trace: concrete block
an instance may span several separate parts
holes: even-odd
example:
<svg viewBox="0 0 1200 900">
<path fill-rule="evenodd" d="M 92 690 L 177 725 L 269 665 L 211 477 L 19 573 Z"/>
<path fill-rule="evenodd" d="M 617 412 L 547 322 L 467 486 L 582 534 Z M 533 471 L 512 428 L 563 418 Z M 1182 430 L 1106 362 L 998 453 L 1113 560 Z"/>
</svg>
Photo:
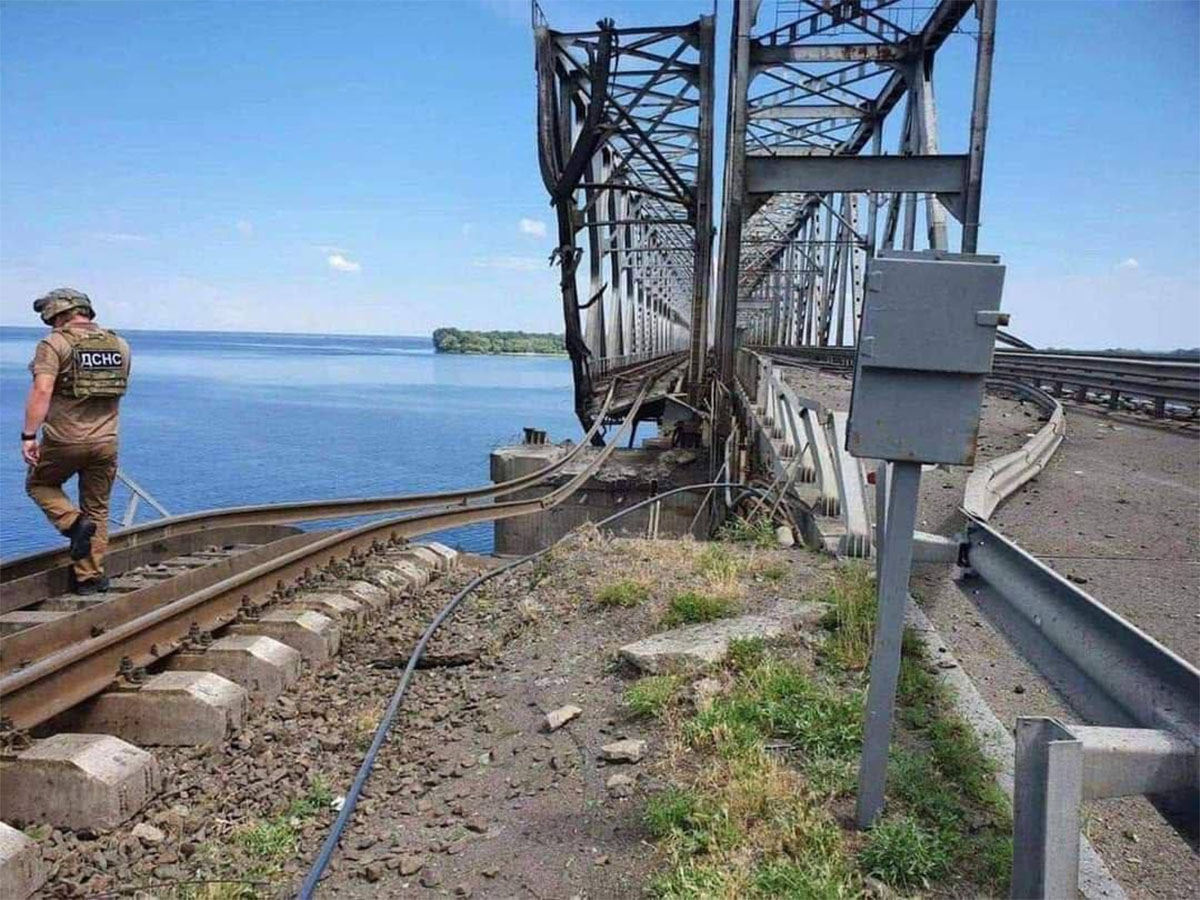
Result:
<svg viewBox="0 0 1200 900">
<path fill-rule="evenodd" d="M 39 844 L 17 829 L 0 821 L 0 897 L 12 900 L 23 900 L 39 889 L 47 879 L 47 868 L 41 857 L 41 850 Z"/>
<path fill-rule="evenodd" d="M 413 579 L 408 573 L 398 570 L 389 564 L 370 567 L 366 570 L 366 576 L 373 585 L 385 590 L 391 602 L 397 600 L 409 591 L 414 583 Z"/>
<path fill-rule="evenodd" d="M 441 571 L 444 567 L 444 560 L 440 555 L 427 547 L 422 545 L 413 545 L 396 554 L 398 558 L 408 560 L 432 573 L 437 571 Z"/>
<path fill-rule="evenodd" d="M 390 606 L 392 598 L 388 590 L 366 581 L 354 581 L 339 589 L 344 595 L 368 606 L 377 613 L 381 613 Z"/>
<path fill-rule="evenodd" d="M 419 546 L 431 551 L 441 558 L 442 570 L 447 571 L 457 566 L 457 562 L 458 552 L 439 542 L 428 542 Z"/>
<path fill-rule="evenodd" d="M 263 613 L 261 617 L 251 622 L 236 624 L 229 628 L 229 634 L 264 635 L 273 638 L 299 651 L 303 659 L 310 664 L 320 665 L 336 655 L 340 647 L 341 629 L 333 619 L 316 612 L 304 610 L 271 609 Z"/>
<path fill-rule="evenodd" d="M 815 628 L 828 610 L 827 604 L 802 601 L 781 601 L 772 609 L 761 614 L 747 615 L 704 623 L 683 626 L 645 638 L 619 648 L 620 655 L 643 672 L 654 674 L 698 671 L 722 661 L 727 654 L 730 642 L 735 639 L 756 638 L 767 640 L 778 638 L 797 628 Z"/>
<path fill-rule="evenodd" d="M 220 745 L 229 734 L 240 730 L 248 708 L 249 696 L 246 688 L 212 671 L 184 671 L 161 672 L 137 690 L 110 691 L 97 696 L 70 713 L 68 730 L 92 734 L 99 733 L 112 734 L 136 744 L 166 746 Z"/>
<path fill-rule="evenodd" d="M 358 600 L 336 593 L 316 592 L 301 595 L 288 602 L 287 608 L 312 610 L 335 620 L 344 628 L 356 630 L 366 624 L 368 618 L 374 618 L 375 609 L 366 605 Z"/>
<path fill-rule="evenodd" d="M 0 636 L 5 636 L 71 615 L 70 611 L 34 610 L 16 610 L 0 616 Z"/>
<path fill-rule="evenodd" d="M 408 585 L 408 590 L 414 590 L 428 583 L 430 579 L 430 572 L 408 560 L 402 559 L 395 559 L 390 561 L 389 568 L 399 576 L 405 579 Z"/>
<path fill-rule="evenodd" d="M 410 551 L 393 551 L 386 555 L 386 566 L 410 581 L 410 589 L 415 589 L 423 586 L 428 583 L 431 578 L 431 569 L 410 555 Z"/>
<path fill-rule="evenodd" d="M 13 758 L 0 760 L 0 816 L 16 824 L 44 823 L 56 828 L 108 830 L 119 826 L 142 808 L 161 788 L 161 776 L 156 758 L 148 752 L 110 735 L 60 733 L 37 743 Z"/>
<path fill-rule="evenodd" d="M 302 656 L 297 650 L 273 638 L 264 635 L 234 634 L 220 638 L 202 652 L 180 652 L 169 657 L 167 665 L 168 670 L 201 671 L 213 672 L 243 687 L 255 702 L 269 704 L 299 679 Z"/>
</svg>

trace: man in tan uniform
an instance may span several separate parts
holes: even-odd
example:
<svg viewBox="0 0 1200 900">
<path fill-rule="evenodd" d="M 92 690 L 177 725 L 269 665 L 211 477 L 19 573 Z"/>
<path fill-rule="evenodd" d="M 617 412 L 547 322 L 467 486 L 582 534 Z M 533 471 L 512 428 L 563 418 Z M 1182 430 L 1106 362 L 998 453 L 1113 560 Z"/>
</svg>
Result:
<svg viewBox="0 0 1200 900">
<path fill-rule="evenodd" d="M 29 468 L 25 488 L 53 525 L 69 539 L 76 594 L 90 594 L 109 590 L 101 559 L 106 547 L 110 496 L 117 470 L 119 401 L 127 388 L 130 366 L 130 350 L 123 338 L 94 324 L 95 313 L 86 294 L 62 287 L 34 301 L 34 309 L 53 330 L 38 343 L 30 369 L 34 380 L 26 403 L 21 452 Z M 74 475 L 79 475 L 79 509 L 73 504 L 61 486 Z M 37 440 L 38 428 L 42 429 L 42 443 Z"/>
</svg>

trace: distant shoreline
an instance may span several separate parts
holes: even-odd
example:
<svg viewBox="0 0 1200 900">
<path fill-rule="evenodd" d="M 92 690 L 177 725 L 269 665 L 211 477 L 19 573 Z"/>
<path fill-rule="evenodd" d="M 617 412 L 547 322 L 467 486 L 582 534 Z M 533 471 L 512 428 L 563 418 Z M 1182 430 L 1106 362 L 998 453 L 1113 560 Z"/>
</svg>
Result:
<svg viewBox="0 0 1200 900">
<path fill-rule="evenodd" d="M 552 333 L 532 333 L 520 331 L 475 331 L 444 327 L 433 330 L 432 338 L 435 352 L 463 355 L 477 355 L 566 356 L 565 335 Z"/>
</svg>

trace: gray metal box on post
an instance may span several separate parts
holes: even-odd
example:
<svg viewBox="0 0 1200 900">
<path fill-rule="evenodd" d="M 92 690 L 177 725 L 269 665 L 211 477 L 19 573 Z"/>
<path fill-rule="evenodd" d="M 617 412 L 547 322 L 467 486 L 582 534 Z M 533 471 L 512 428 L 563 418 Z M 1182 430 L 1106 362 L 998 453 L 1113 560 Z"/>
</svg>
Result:
<svg viewBox="0 0 1200 900">
<path fill-rule="evenodd" d="M 858 827 L 871 828 L 883 810 L 891 726 L 900 664 L 900 652 L 922 463 L 970 464 L 974 461 L 985 380 L 991 368 L 996 328 L 1007 320 L 999 311 L 1004 271 L 997 257 L 930 251 L 885 251 L 869 262 L 845 448 L 853 455 L 887 461 L 877 485 L 884 514 L 876 524 L 879 553 L 876 626 L 871 662 L 856 812 Z"/>
<path fill-rule="evenodd" d="M 955 254 L 941 251 L 884 251 L 870 261 L 857 352 L 846 445 L 851 455 L 894 461 L 971 465 L 974 461 L 985 379 L 991 370 L 995 333 L 1007 319 L 999 311 L 1005 269 L 995 256 Z"/>
</svg>

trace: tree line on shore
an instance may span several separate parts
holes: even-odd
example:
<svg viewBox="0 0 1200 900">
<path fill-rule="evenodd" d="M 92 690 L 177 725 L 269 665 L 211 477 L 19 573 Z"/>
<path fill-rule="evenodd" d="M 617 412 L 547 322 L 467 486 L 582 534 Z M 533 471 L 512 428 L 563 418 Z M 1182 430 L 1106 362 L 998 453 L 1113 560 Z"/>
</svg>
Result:
<svg viewBox="0 0 1200 900">
<path fill-rule="evenodd" d="M 439 328 L 433 331 L 433 341 L 436 352 L 471 354 L 566 354 L 563 334 L 545 333 L 531 333 L 520 331 L 475 331 L 452 328 Z"/>
</svg>

